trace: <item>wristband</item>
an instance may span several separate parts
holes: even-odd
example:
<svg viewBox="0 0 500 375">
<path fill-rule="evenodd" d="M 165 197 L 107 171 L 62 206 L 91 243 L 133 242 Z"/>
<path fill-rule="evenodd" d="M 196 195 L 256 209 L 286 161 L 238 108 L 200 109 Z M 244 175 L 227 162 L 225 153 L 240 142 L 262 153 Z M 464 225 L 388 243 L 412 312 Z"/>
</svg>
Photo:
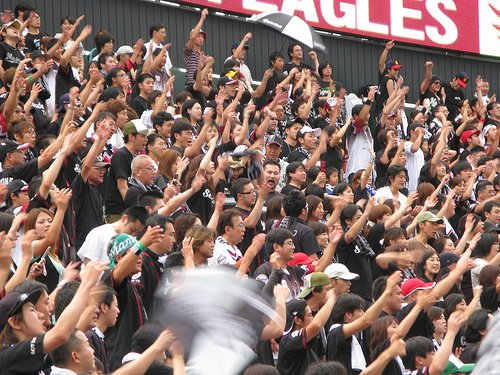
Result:
<svg viewBox="0 0 500 375">
<path fill-rule="evenodd" d="M 479 122 L 483 122 L 481 123 L 485 122 L 485 118 L 481 118 L 480 117 Z"/>
<path fill-rule="evenodd" d="M 57 284 L 57 287 L 62 287 L 68 283 L 68 282 L 67 280 L 63 280 Z"/>
<path fill-rule="evenodd" d="M 76 110 L 76 107 L 73 107 L 69 105 L 68 106 L 67 108 L 71 110 Z"/>
<path fill-rule="evenodd" d="M 368 99 L 366 99 L 364 103 L 364 105 L 368 105 L 371 106 L 372 102 L 372 100 Z"/>
<path fill-rule="evenodd" d="M 142 251 L 138 248 L 137 243 L 133 245 L 130 249 L 130 251 L 134 253 L 134 254 L 138 256 L 141 255 Z"/>
<path fill-rule="evenodd" d="M 370 157 L 369 162 L 369 163 L 374 164 L 375 162 L 375 158 L 374 157 Z"/>
<path fill-rule="evenodd" d="M 243 118 L 250 118 L 250 116 L 246 115 L 244 115 Z"/>
<path fill-rule="evenodd" d="M 138 242 L 137 240 L 136 245 L 140 250 L 141 252 L 145 252 L 146 251 L 146 247 L 139 241 Z"/>
<path fill-rule="evenodd" d="M 31 76 L 32 75 L 28 76 L 28 81 L 33 85 L 35 82 L 32 81 Z"/>
</svg>

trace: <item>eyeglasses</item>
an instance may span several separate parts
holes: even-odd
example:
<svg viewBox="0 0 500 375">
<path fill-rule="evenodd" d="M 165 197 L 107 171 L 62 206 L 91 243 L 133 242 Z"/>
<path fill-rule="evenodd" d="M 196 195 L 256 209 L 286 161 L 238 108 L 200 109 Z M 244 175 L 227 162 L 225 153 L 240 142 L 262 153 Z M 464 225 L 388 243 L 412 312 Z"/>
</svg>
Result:
<svg viewBox="0 0 500 375">
<path fill-rule="evenodd" d="M 118 77 L 122 77 L 127 75 L 125 73 L 121 73 L 116 75 Z"/>
<path fill-rule="evenodd" d="M 40 20 L 41 19 L 40 16 L 34 16 L 33 18 L 36 20 Z"/>
<path fill-rule="evenodd" d="M 432 82 L 435 84 L 441 85 L 442 83 L 438 81 L 436 82 Z"/>
<path fill-rule="evenodd" d="M 242 223 L 235 225 L 230 225 L 233 227 L 245 228 L 245 225 Z"/>
<path fill-rule="evenodd" d="M 256 194 L 257 192 L 256 188 L 255 190 L 254 188 L 253 190 L 251 190 L 247 192 L 241 192 L 241 194 Z"/>
<path fill-rule="evenodd" d="M 107 170 L 107 168 L 105 167 L 100 167 L 95 166 L 91 167 L 94 168 L 101 172 L 106 172 Z"/>
<path fill-rule="evenodd" d="M 151 166 L 147 167 L 139 167 L 136 169 L 145 169 L 151 171 L 156 171 L 156 168 L 154 166 Z"/>
<path fill-rule="evenodd" d="M 288 245 L 290 246 L 294 245 L 293 240 L 288 240 L 290 241 L 286 241 L 282 244 L 284 245 Z"/>
<path fill-rule="evenodd" d="M 25 133 L 33 135 L 35 134 L 35 131 L 32 130 L 28 130 L 24 133 L 27 134 Z"/>
</svg>

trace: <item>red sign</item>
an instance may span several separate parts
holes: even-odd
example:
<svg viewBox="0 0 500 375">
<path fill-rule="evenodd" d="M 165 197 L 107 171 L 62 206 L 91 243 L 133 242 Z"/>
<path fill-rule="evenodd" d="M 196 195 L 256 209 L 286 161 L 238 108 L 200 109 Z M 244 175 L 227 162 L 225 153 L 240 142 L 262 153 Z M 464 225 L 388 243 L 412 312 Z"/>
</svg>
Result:
<svg viewBox="0 0 500 375">
<path fill-rule="evenodd" d="M 440 48 L 494 56 L 500 56 L 500 0 L 479 0 L 475 1 L 463 0 L 189 0 L 185 2 L 227 11 L 251 15 L 263 12 L 281 12 L 298 15 L 313 27 L 347 33 L 386 39 Z"/>
</svg>

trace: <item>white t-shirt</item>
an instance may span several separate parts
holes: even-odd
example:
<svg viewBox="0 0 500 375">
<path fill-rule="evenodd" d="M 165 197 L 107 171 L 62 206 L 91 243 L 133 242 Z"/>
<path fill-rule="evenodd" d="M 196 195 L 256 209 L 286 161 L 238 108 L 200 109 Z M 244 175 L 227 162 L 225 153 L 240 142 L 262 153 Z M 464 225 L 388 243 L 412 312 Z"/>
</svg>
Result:
<svg viewBox="0 0 500 375">
<path fill-rule="evenodd" d="M 418 186 L 418 181 L 421 169 L 425 165 L 425 160 L 423 152 L 420 148 L 414 154 L 411 150 L 413 143 L 409 141 L 404 143 L 404 149 L 406 157 L 406 168 L 408 171 L 408 176 L 409 180 L 408 185 L 409 192 L 416 191 Z"/>
<path fill-rule="evenodd" d="M 399 192 L 397 197 L 394 197 L 391 191 L 389 186 L 387 186 L 377 190 L 375 196 L 375 205 L 379 205 L 378 201 L 380 197 L 384 197 L 387 199 L 395 199 L 397 198 L 400 203 L 401 207 L 402 206 L 406 203 L 407 197 L 403 194 Z"/>
<path fill-rule="evenodd" d="M 170 70 L 173 66 L 169 56 L 168 50 L 164 52 L 166 52 L 166 62 L 164 66 L 165 71 L 170 77 Z M 146 47 L 146 53 L 145 58 L 149 56 L 150 55 L 149 51 L 149 47 L 152 42 L 153 44 L 153 51 L 158 48 L 163 48 L 163 44 L 155 45 L 157 44 L 152 41 L 147 42 L 143 45 Z M 153 56 L 151 56 L 151 61 L 153 61 Z"/>
<path fill-rule="evenodd" d="M 81 260 L 85 262 L 85 257 L 91 261 L 97 259 L 98 259 L 102 262 L 108 262 L 109 260 L 107 252 L 107 246 L 109 241 L 113 236 L 117 234 L 112 225 L 110 224 L 104 224 L 93 229 L 89 232 L 84 242 L 81 247 L 77 253 Z"/>
</svg>

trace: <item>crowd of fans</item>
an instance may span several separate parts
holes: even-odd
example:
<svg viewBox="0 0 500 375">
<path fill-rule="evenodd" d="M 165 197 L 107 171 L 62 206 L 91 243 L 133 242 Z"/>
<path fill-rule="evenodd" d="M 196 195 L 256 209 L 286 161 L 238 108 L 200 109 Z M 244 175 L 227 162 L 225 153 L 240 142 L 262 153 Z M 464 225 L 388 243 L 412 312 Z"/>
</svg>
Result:
<svg viewBox="0 0 500 375">
<path fill-rule="evenodd" d="M 116 47 L 111 33 L 83 25 L 84 17 L 61 19 L 61 32 L 53 37 L 44 31 L 43 16 L 26 1 L 1 14 L 0 93 L 0 284 L 0 373 L 5 374 L 195 374 L 181 329 L 162 326 L 164 299 L 182 293 L 185 280 L 202 267 L 227 271 L 267 298 L 275 312 L 271 319 L 262 316 L 254 323 L 251 366 L 243 364 L 243 374 L 444 374 L 473 371 L 492 315 L 499 306 L 500 266 L 500 106 L 481 75 L 471 82 L 466 72 L 458 72 L 450 81 L 439 78 L 432 61 L 427 61 L 420 88 L 404 87 L 401 61 L 388 57 L 395 42 L 388 42 L 378 61 L 379 86 L 368 88 L 362 97 L 347 92 L 329 61 L 319 61 L 314 51 L 305 63 L 301 44 L 291 43 L 286 52 L 271 52 L 268 69 L 257 86 L 245 62 L 246 53 L 267 53 L 251 46 L 251 32 L 228 47 L 228 59 L 216 62 L 203 48 L 208 35 L 202 29 L 209 13 L 205 8 L 182 50 L 186 72 L 183 92 L 174 92 L 169 53 L 180 53 L 180 46 L 170 46 L 164 25 L 153 21 L 149 29 L 149 41 Z M 405 111 L 405 98 L 409 90 L 419 90 L 419 99 L 409 116 Z M 84 52 L 83 44 L 93 33 L 95 48 Z M 474 83 L 475 95 L 466 99 L 463 88 Z M 220 69 L 220 78 L 215 81 L 212 74 Z"/>
</svg>

